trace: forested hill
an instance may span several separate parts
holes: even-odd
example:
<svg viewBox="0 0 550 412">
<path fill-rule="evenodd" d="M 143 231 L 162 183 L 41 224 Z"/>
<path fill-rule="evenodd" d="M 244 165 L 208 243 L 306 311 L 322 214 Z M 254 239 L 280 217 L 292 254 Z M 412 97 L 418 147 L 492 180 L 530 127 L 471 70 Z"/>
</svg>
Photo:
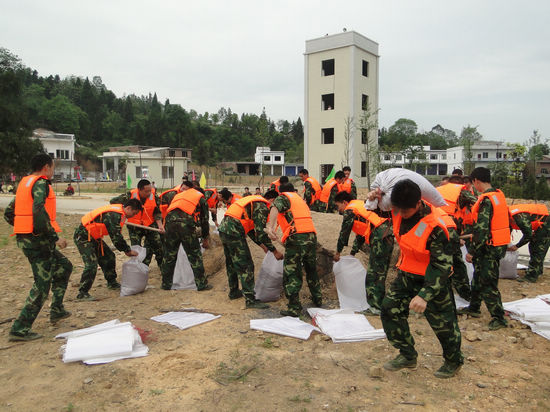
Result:
<svg viewBox="0 0 550 412">
<path fill-rule="evenodd" d="M 303 130 L 301 118 L 291 122 L 284 120 L 272 121 L 264 111 L 259 115 L 233 113 L 230 108 L 220 108 L 217 113 L 198 114 L 194 109 L 184 109 L 181 105 L 158 101 L 156 93 L 145 96 L 130 95 L 117 97 L 97 75 L 91 79 L 73 76 L 62 79 L 58 75 L 40 76 L 37 71 L 27 67 L 12 53 L 0 47 L 0 92 L 4 101 L 1 108 L 7 110 L 3 117 L 8 116 L 7 123 L 19 122 L 26 132 L 41 127 L 57 132 L 75 134 L 81 156 L 92 157 L 108 147 L 134 144 L 191 148 L 193 152 L 193 160 L 198 163 L 212 165 L 223 161 L 252 160 L 256 146 L 269 146 L 275 150 L 286 150 L 288 161 L 297 161 L 303 159 Z M 5 132 L 4 125 L 0 125 L 0 133 Z M 8 129 L 17 126 L 10 123 Z"/>
</svg>

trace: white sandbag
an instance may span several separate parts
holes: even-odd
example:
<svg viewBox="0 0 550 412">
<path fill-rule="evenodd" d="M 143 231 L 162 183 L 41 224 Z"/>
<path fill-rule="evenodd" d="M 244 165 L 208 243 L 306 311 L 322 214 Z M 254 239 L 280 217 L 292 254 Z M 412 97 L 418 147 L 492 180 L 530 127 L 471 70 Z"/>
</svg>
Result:
<svg viewBox="0 0 550 412">
<path fill-rule="evenodd" d="M 461 248 L 462 256 L 467 270 L 467 274 L 469 281 L 470 285 L 472 282 L 474 270 L 474 267 L 472 263 L 466 261 L 466 256 L 468 252 L 466 246 L 462 244 Z"/>
<path fill-rule="evenodd" d="M 264 258 L 258 276 L 257 280 L 255 283 L 255 298 L 263 302 L 271 302 L 279 300 L 282 291 L 283 277 L 283 260 L 277 260 L 272 252 L 268 252 Z"/>
<path fill-rule="evenodd" d="M 447 205 L 442 196 L 428 180 L 419 174 L 410 170 L 402 168 L 392 168 L 383 171 L 377 174 L 374 181 L 371 185 L 371 189 L 380 188 L 383 193 L 381 201 L 376 200 L 372 201 L 366 200 L 365 207 L 370 210 L 374 210 L 379 206 L 382 211 L 387 211 L 391 210 L 391 192 L 395 184 L 400 181 L 405 179 L 409 179 L 419 185 L 422 193 L 422 199 L 437 207 Z"/>
<path fill-rule="evenodd" d="M 310 336 L 313 331 L 320 331 L 319 329 L 297 318 L 288 316 L 274 319 L 250 319 L 250 329 L 262 331 L 305 340 L 309 339 Z"/>
<path fill-rule="evenodd" d="M 515 251 L 507 251 L 505 256 L 500 260 L 499 269 L 499 278 L 506 279 L 514 279 L 518 277 L 517 270 L 517 263 L 519 251 Z"/>
<path fill-rule="evenodd" d="M 185 289 L 192 290 L 196 290 L 197 288 L 195 282 L 194 274 L 186 253 L 181 244 L 178 251 L 177 259 L 174 271 L 172 289 L 175 290 L 181 290 Z"/>
<path fill-rule="evenodd" d="M 146 256 L 146 249 L 138 245 L 135 245 L 130 247 L 134 251 L 138 252 L 138 256 L 133 256 L 127 261 L 122 264 L 122 270 L 120 296 L 127 296 L 137 294 L 143 292 L 147 286 L 149 267 L 143 263 L 142 263 Z"/>
<path fill-rule="evenodd" d="M 338 262 L 334 263 L 333 267 L 340 306 L 341 309 L 350 309 L 356 311 L 362 311 L 371 308 L 367 302 L 365 284 L 366 270 L 358 259 L 352 256 L 342 256 Z"/>
</svg>

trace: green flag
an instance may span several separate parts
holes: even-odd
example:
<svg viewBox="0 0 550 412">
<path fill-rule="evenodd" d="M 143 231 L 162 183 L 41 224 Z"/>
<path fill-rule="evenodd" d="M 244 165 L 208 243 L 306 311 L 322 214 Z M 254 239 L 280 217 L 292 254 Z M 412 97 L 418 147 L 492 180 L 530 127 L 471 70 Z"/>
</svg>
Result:
<svg viewBox="0 0 550 412">
<path fill-rule="evenodd" d="M 127 187 L 128 189 L 132 189 L 132 180 L 130 175 L 128 172 L 127 177 Z"/>
<path fill-rule="evenodd" d="M 327 177 L 326 176 L 325 182 L 329 181 L 330 179 L 334 178 L 334 176 L 336 172 L 334 165 L 331 171 Z"/>
</svg>

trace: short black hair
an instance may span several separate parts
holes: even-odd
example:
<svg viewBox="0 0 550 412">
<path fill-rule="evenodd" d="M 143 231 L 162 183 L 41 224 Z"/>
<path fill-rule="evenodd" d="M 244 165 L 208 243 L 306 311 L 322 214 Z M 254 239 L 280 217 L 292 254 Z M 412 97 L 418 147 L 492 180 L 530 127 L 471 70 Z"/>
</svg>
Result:
<svg viewBox="0 0 550 412">
<path fill-rule="evenodd" d="M 273 189 L 269 190 L 262 196 L 267 200 L 276 198 L 279 195 L 277 191 Z"/>
<path fill-rule="evenodd" d="M 452 175 L 454 175 L 463 176 L 463 172 L 462 170 L 457 168 L 452 171 Z"/>
<path fill-rule="evenodd" d="M 289 181 L 288 177 L 286 176 L 281 176 L 279 179 L 280 184 L 288 183 Z"/>
<path fill-rule="evenodd" d="M 194 188 L 193 182 L 192 182 L 188 180 L 184 180 L 182 183 L 183 186 L 186 186 L 190 188 Z"/>
<path fill-rule="evenodd" d="M 472 183 L 472 181 L 470 177 L 471 176 L 463 176 L 463 182 L 464 184 L 471 183 Z"/>
<path fill-rule="evenodd" d="M 346 191 L 341 191 L 337 193 L 334 199 L 335 202 L 340 203 L 345 201 L 349 203 L 350 202 L 353 200 L 353 196 L 349 193 Z"/>
<path fill-rule="evenodd" d="M 31 166 L 32 172 L 36 172 L 40 171 L 47 165 L 52 166 L 53 164 L 53 159 L 46 153 L 39 153 L 34 156 L 31 160 Z"/>
<path fill-rule="evenodd" d="M 305 174 L 309 175 L 309 173 L 307 169 L 301 169 L 299 172 L 299 174 L 304 174 L 305 176 Z"/>
<path fill-rule="evenodd" d="M 226 201 L 230 199 L 232 195 L 232 192 L 230 191 L 225 187 L 219 192 L 223 200 L 227 200 Z"/>
<path fill-rule="evenodd" d="M 279 188 L 279 191 L 282 192 L 295 192 L 295 189 L 292 183 L 286 182 L 288 183 L 281 184 Z"/>
<path fill-rule="evenodd" d="M 243 189 L 248 190 L 249 190 L 249 187 L 246 187 Z"/>
<path fill-rule="evenodd" d="M 488 168 L 482 167 L 478 167 L 474 169 L 470 175 L 470 177 L 472 180 L 476 179 L 481 181 L 482 182 L 487 183 L 491 183 L 491 176 L 490 171 Z"/>
<path fill-rule="evenodd" d="M 256 187 L 256 190 L 260 190 L 260 187 Z"/>
<path fill-rule="evenodd" d="M 396 183 L 393 188 L 391 194 L 391 201 L 392 205 L 400 209 L 410 209 L 416 207 L 417 203 L 421 198 L 421 192 L 420 187 L 416 183 L 409 179 L 405 179 Z"/>
<path fill-rule="evenodd" d="M 346 167 L 343 167 L 342 171 L 350 171 L 351 173 L 351 168 L 348 166 L 344 166 Z"/>
<path fill-rule="evenodd" d="M 452 175 L 452 176 L 448 178 L 449 183 L 458 184 L 463 184 L 463 177 L 459 175 Z"/>
<path fill-rule="evenodd" d="M 138 183 L 137 188 L 140 190 L 144 188 L 145 186 L 150 185 L 151 185 L 150 181 L 146 179 L 141 179 Z"/>
<path fill-rule="evenodd" d="M 346 177 L 343 171 L 340 171 L 336 172 L 336 173 L 334 177 L 336 179 L 341 179 Z"/>
<path fill-rule="evenodd" d="M 135 198 L 131 198 L 125 202 L 123 206 L 126 207 L 130 206 L 133 210 L 142 211 L 143 209 L 141 202 L 137 199 Z"/>
</svg>

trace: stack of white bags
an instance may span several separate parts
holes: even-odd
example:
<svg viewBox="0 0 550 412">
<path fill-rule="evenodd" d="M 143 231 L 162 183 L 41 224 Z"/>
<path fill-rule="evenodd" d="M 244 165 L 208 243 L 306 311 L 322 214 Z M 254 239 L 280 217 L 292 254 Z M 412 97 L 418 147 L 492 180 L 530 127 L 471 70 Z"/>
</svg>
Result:
<svg viewBox="0 0 550 412">
<path fill-rule="evenodd" d="M 509 312 L 510 317 L 519 321 L 524 324 L 528 325 L 534 333 L 538 334 L 550 340 L 550 294 L 540 295 L 535 298 L 528 298 L 502 303 L 505 311 Z"/>
</svg>

